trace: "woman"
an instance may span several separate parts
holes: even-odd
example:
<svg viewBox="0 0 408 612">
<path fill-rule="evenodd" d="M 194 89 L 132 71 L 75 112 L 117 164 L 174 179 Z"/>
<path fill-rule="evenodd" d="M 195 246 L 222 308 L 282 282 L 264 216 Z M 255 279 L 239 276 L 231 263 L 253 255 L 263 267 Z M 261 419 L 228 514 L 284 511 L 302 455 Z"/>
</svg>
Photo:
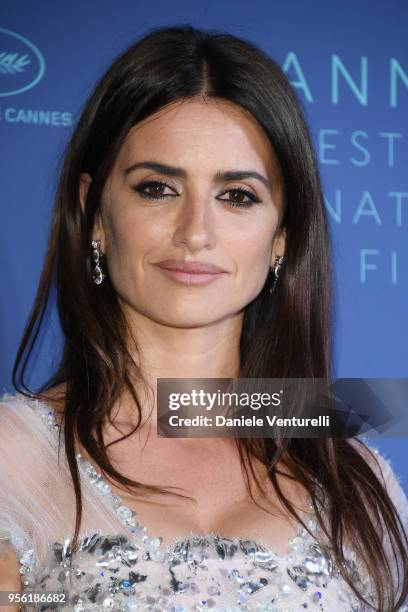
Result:
<svg viewBox="0 0 408 612">
<path fill-rule="evenodd" d="M 338 439 L 162 438 L 156 437 L 156 378 L 217 378 L 330 377 L 330 320 L 331 264 L 327 222 L 315 159 L 299 103 L 281 69 L 255 45 L 233 36 L 181 26 L 154 30 L 119 57 L 102 78 L 85 107 L 68 148 L 57 193 L 46 260 L 33 312 L 19 349 L 13 374 L 17 395 L 4 397 L 1 407 L 1 528 L 4 534 L 2 588 L 18 588 L 20 567 L 22 588 L 66 594 L 58 608 L 70 610 L 301 610 L 398 610 L 408 594 L 406 521 L 407 501 L 387 461 L 357 440 Z M 23 374 L 45 316 L 54 284 L 65 343 L 59 368 L 39 393 L 28 391 Z M 57 441 L 65 443 L 62 457 Z"/>
</svg>

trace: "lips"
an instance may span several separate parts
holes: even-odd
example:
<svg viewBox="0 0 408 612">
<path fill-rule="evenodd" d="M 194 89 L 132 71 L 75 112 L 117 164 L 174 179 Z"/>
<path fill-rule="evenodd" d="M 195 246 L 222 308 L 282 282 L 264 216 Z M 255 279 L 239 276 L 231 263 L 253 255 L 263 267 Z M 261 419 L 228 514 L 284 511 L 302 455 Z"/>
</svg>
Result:
<svg viewBox="0 0 408 612">
<path fill-rule="evenodd" d="M 156 265 L 167 270 L 183 272 L 193 274 L 220 274 L 226 271 L 213 264 L 205 262 L 198 261 L 194 262 L 190 261 L 174 260 L 165 260 L 160 262 Z"/>
</svg>

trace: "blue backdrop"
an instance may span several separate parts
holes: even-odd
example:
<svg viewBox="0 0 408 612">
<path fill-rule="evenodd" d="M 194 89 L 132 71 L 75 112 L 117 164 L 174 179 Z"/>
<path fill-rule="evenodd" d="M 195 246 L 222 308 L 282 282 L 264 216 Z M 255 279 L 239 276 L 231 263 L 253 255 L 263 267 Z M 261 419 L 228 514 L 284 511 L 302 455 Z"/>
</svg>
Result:
<svg viewBox="0 0 408 612">
<path fill-rule="evenodd" d="M 256 42 L 281 64 L 299 94 L 312 131 L 322 175 L 326 204 L 331 226 L 336 273 L 335 368 L 335 377 L 400 378 L 408 377 L 407 308 L 408 286 L 408 189 L 406 168 L 408 149 L 405 130 L 408 105 L 408 78 L 407 35 L 408 5 L 401 0 L 390 3 L 361 0 L 356 2 L 287 0 L 283 2 L 223 0 L 167 1 L 102 0 L 16 1 L 2 0 L 0 8 L 0 69 L 1 205 L 0 392 L 12 390 L 10 375 L 12 363 L 33 299 L 43 261 L 53 195 L 61 155 L 81 108 L 94 83 L 118 53 L 153 26 L 187 23 L 206 28 L 223 29 Z M 52 312 L 33 375 L 36 382 L 44 379 L 57 358 L 59 330 L 56 318 Z M 407 442 L 401 437 L 376 441 L 376 445 L 389 457 L 408 491 Z"/>
</svg>

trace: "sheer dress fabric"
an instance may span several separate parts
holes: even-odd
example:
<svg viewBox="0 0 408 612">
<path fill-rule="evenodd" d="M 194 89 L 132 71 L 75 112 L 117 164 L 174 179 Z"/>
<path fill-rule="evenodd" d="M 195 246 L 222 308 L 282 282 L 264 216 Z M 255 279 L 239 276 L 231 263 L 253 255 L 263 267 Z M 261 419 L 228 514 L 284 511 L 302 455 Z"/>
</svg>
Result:
<svg viewBox="0 0 408 612">
<path fill-rule="evenodd" d="M 4 395 L 0 401 L 0 531 L 7 531 L 18 558 L 23 592 L 53 592 L 63 594 L 64 602 L 24 603 L 22 611 L 40 610 L 93 611 L 99 610 L 188 612 L 193 611 L 234 612 L 243 611 L 286 612 L 299 610 L 345 612 L 363 612 L 376 609 L 361 603 L 340 575 L 310 506 L 307 522 L 311 535 L 300 524 L 296 536 L 287 542 L 287 553 L 280 555 L 261 542 L 242 538 L 226 538 L 214 533 L 203 535 L 193 533 L 164 545 L 159 534 L 151 534 L 138 520 L 137 514 L 124 504 L 99 473 L 78 453 L 76 457 L 80 473 L 83 498 L 83 516 L 80 534 L 80 549 L 71 556 L 70 543 L 74 532 L 75 512 L 75 495 L 63 448 L 58 457 L 58 427 L 52 409 L 44 403 L 17 395 Z M 381 475 L 406 529 L 408 530 L 408 500 L 390 463 L 376 448 L 372 447 L 380 461 Z M 348 569 L 358 587 L 371 601 L 372 587 L 361 563 L 350 546 L 345 549 Z M 396 585 L 398 561 L 392 560 Z M 400 610 L 408 612 L 407 600 Z"/>
</svg>

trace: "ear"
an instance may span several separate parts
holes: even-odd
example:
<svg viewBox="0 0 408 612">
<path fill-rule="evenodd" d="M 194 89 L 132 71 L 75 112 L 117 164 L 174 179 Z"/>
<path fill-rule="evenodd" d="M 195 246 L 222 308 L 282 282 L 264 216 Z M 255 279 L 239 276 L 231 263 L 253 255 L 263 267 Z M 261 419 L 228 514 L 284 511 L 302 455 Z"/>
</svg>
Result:
<svg viewBox="0 0 408 612">
<path fill-rule="evenodd" d="M 92 181 L 91 176 L 87 173 L 82 173 L 80 176 L 80 184 L 79 195 L 82 212 L 84 215 L 86 201 L 89 187 Z M 101 240 L 101 248 L 102 252 L 105 252 L 105 235 L 102 224 L 100 212 L 96 212 L 94 226 L 92 232 L 92 240 Z"/>
<path fill-rule="evenodd" d="M 276 236 L 274 240 L 272 249 L 270 266 L 274 265 L 277 256 L 284 255 L 285 250 L 286 236 L 286 228 L 283 228 Z"/>
</svg>

